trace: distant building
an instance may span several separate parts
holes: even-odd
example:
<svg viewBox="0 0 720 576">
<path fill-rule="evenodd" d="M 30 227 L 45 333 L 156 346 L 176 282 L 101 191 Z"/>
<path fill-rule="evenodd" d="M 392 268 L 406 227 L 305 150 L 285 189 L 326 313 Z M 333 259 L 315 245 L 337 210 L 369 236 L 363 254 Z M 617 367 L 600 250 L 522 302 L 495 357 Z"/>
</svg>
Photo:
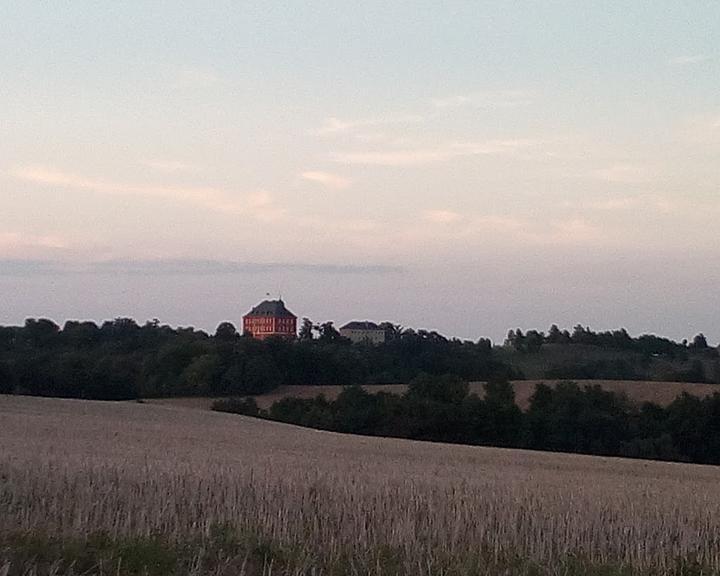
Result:
<svg viewBox="0 0 720 576">
<path fill-rule="evenodd" d="M 257 305 L 247 314 L 243 318 L 243 332 L 248 333 L 254 337 L 261 340 L 271 337 L 296 338 L 297 329 L 297 317 L 285 307 L 283 300 L 266 300 Z"/>
<path fill-rule="evenodd" d="M 351 321 L 339 329 L 341 336 L 349 339 L 353 342 L 368 342 L 373 344 L 377 344 L 385 342 L 386 338 L 385 330 L 375 323 L 368 321 Z"/>
</svg>

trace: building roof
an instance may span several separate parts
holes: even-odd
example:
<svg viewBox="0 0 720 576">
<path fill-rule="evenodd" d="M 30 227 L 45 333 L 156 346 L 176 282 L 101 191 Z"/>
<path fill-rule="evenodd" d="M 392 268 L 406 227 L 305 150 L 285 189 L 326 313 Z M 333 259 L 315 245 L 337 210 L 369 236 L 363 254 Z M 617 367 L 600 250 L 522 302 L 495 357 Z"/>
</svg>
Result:
<svg viewBox="0 0 720 576">
<path fill-rule="evenodd" d="M 280 300 L 267 300 L 263 301 L 252 309 L 246 316 L 260 316 L 283 317 L 287 317 L 296 318 L 296 316 L 286 308 L 283 300 L 279 299 Z"/>
<path fill-rule="evenodd" d="M 385 330 L 375 323 L 370 321 L 352 321 L 341 327 L 341 329 L 364 330 L 371 330 L 381 331 Z"/>
</svg>

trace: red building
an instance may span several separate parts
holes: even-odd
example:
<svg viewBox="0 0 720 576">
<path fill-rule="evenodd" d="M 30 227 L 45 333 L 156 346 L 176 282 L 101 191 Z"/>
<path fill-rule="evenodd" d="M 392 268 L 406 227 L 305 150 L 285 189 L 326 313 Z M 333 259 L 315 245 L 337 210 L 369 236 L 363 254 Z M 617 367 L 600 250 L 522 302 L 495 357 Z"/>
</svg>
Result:
<svg viewBox="0 0 720 576">
<path fill-rule="evenodd" d="M 288 338 L 295 338 L 297 331 L 297 317 L 285 307 L 284 301 L 280 300 L 266 300 L 257 305 L 247 314 L 243 318 L 243 332 L 251 334 L 255 338 L 263 340 L 263 339 L 274 336 Z"/>
</svg>

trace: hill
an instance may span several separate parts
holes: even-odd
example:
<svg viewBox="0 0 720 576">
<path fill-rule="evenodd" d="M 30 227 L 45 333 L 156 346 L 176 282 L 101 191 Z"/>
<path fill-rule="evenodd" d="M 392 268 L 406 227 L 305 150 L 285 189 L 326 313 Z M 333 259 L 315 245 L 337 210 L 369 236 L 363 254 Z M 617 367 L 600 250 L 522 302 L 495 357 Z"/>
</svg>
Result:
<svg viewBox="0 0 720 576">
<path fill-rule="evenodd" d="M 388 341 L 375 347 L 342 338 L 329 323 L 320 338 L 289 340 L 273 338 L 261 341 L 238 333 L 233 325 L 223 321 L 213 335 L 191 328 L 173 328 L 153 320 L 142 325 L 127 317 L 101 323 L 67 321 L 62 328 L 49 319 L 27 319 L 23 326 L 0 326 L 0 393 L 106 400 L 122 400 L 158 397 L 259 395 L 282 386 L 313 385 L 377 385 L 410 382 L 424 375 L 439 376 L 452 375 L 469 382 L 500 379 L 533 380 L 618 380 L 720 383 L 720 355 L 700 334 L 690 343 L 679 343 L 648 334 L 634 338 L 623 330 L 597 333 L 578 325 L 571 333 L 555 327 L 547 333 L 511 331 L 506 345 L 494 347 L 488 338 L 472 341 L 449 338 L 435 332 L 387 327 Z"/>
<path fill-rule="evenodd" d="M 535 351 L 520 350 L 507 346 L 495 347 L 494 352 L 497 359 L 530 380 L 550 379 L 595 380 L 620 380 L 700 382 L 717 383 L 720 376 L 720 367 L 717 350 L 713 348 L 694 349 L 659 338 L 647 336 L 628 341 L 629 349 L 598 342 L 587 344 L 580 343 L 562 344 L 544 343 Z M 638 343 L 648 339 L 658 342 L 646 350 Z"/>
<path fill-rule="evenodd" d="M 34 570 L 64 574 L 73 562 L 73 570 L 112 574 L 257 574 L 346 573 L 401 574 L 473 573 L 538 574 L 681 574 L 692 565 L 716 572 L 720 569 L 720 468 L 472 447 L 342 435 L 231 415 L 155 405 L 0 396 L 0 572 L 13 576 Z"/>
</svg>

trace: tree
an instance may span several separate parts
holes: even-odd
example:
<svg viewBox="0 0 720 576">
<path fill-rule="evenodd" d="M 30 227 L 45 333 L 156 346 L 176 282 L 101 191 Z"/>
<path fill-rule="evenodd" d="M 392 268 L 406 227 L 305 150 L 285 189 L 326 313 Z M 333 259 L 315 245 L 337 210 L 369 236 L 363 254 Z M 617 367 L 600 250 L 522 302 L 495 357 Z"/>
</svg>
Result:
<svg viewBox="0 0 720 576">
<path fill-rule="evenodd" d="M 242 386 L 242 394 L 260 394 L 271 390 L 282 384 L 282 374 L 278 368 L 270 358 L 265 356 L 260 356 L 249 359 L 244 368 Z"/>
<path fill-rule="evenodd" d="M 337 399 L 333 404 L 333 409 L 335 413 L 335 428 L 341 432 L 361 434 L 370 434 L 377 430 L 381 424 L 384 416 L 379 409 L 379 404 L 375 396 L 367 392 L 361 387 L 356 385 L 343 388 Z"/>
<path fill-rule="evenodd" d="M 468 384 L 458 377 L 453 375 L 433 376 L 426 374 L 422 374 L 411 381 L 408 387 L 408 396 L 413 397 L 431 400 L 444 403 L 460 403 L 468 394 Z"/>
<path fill-rule="evenodd" d="M 0 362 L 0 394 L 9 394 L 13 391 L 13 387 L 12 378 L 10 370 L 6 367 L 4 363 Z"/>
<path fill-rule="evenodd" d="M 64 326 L 61 335 L 63 342 L 77 348 L 82 348 L 91 347 L 98 344 L 99 334 L 99 327 L 93 322 L 85 321 L 87 322 L 67 321 Z"/>
<path fill-rule="evenodd" d="M 314 327 L 312 322 L 309 318 L 305 317 L 302 320 L 301 326 L 299 332 L 299 339 L 303 341 L 308 341 L 313 339 L 313 329 Z"/>
<path fill-rule="evenodd" d="M 692 343 L 690 344 L 690 348 L 697 350 L 705 350 L 709 348 L 708 343 L 706 338 L 703 333 L 698 333 L 693 339 Z"/>
<path fill-rule="evenodd" d="M 566 330 L 560 330 L 557 324 L 553 324 L 550 328 L 548 334 L 545 338 L 545 341 L 549 344 L 569 344 L 571 339 L 570 333 Z"/>
<path fill-rule="evenodd" d="M 539 352 L 543 344 L 545 338 L 543 333 L 535 330 L 529 330 L 525 336 L 524 341 L 526 351 L 531 353 L 535 353 Z"/>
<path fill-rule="evenodd" d="M 562 342 L 562 334 L 557 324 L 553 324 L 550 328 L 548 334 L 546 338 L 547 342 L 551 344 L 558 344 Z"/>
<path fill-rule="evenodd" d="M 505 379 L 490 379 L 485 385 L 485 393 L 484 402 L 486 414 L 486 421 L 484 433 L 484 441 L 496 446 L 516 446 L 522 436 L 523 422 L 523 415 L 516 403 L 514 389 L 511 383 Z"/>
<path fill-rule="evenodd" d="M 50 320 L 46 319 L 41 319 L 37 320 L 31 318 L 26 320 L 23 333 L 30 344 L 35 347 L 40 348 L 51 346 L 56 341 L 60 330 L 59 326 Z"/>
<path fill-rule="evenodd" d="M 517 351 L 523 350 L 524 344 L 524 339 L 525 337 L 521 329 L 514 330 L 510 329 L 508 333 L 506 339 L 504 343 L 505 345 L 513 348 Z"/>
<path fill-rule="evenodd" d="M 316 327 L 319 333 L 319 340 L 322 342 L 333 342 L 337 341 L 341 339 L 340 333 L 336 330 L 332 321 L 328 321 L 323 323 Z"/>
<path fill-rule="evenodd" d="M 223 322 L 218 325 L 215 334 L 215 338 L 220 341 L 229 342 L 234 341 L 239 335 L 235 327 L 232 323 L 228 322 Z"/>
<path fill-rule="evenodd" d="M 215 354 L 205 354 L 194 359 L 192 363 L 182 372 L 182 379 L 189 393 L 199 395 L 206 394 L 216 387 L 216 382 L 219 376 L 219 366 L 220 362 L 219 357 Z"/>
<path fill-rule="evenodd" d="M 477 342 L 477 346 L 480 351 L 487 353 L 491 353 L 492 351 L 492 342 L 490 339 L 486 338 L 480 338 Z"/>
<path fill-rule="evenodd" d="M 379 327 L 385 331 L 385 336 L 386 342 L 397 340 L 401 338 L 405 329 L 400 325 L 385 321 L 379 324 Z"/>
</svg>

